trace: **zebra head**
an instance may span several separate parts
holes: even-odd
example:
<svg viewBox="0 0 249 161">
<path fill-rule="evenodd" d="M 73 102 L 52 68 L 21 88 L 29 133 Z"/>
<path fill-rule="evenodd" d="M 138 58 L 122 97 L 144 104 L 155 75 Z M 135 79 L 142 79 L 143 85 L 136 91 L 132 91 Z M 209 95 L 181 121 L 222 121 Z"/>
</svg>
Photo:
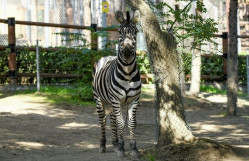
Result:
<svg viewBox="0 0 249 161">
<path fill-rule="evenodd" d="M 126 13 L 126 20 L 124 17 L 122 12 L 121 11 L 117 11 L 115 15 L 116 19 L 120 24 L 119 33 L 119 47 L 118 58 L 120 58 L 123 62 L 128 63 L 132 62 L 135 59 L 136 55 L 136 35 L 138 31 L 136 25 L 140 18 L 140 14 L 139 11 L 135 11 L 133 16 L 134 17 L 130 18 L 130 14 L 128 10 Z"/>
</svg>

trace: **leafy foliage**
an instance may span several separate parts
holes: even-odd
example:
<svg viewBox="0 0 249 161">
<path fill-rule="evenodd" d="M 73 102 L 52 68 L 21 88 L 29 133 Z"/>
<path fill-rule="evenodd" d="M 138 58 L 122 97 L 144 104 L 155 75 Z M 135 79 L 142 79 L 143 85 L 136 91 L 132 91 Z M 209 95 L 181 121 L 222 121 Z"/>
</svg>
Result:
<svg viewBox="0 0 249 161">
<path fill-rule="evenodd" d="M 168 31 L 173 33 L 176 37 L 178 42 L 179 43 L 183 42 L 183 40 L 192 38 L 193 40 L 191 48 L 196 48 L 199 46 L 207 44 L 204 42 L 210 42 L 216 45 L 218 45 L 210 38 L 212 38 L 212 34 L 218 32 L 217 23 L 214 19 L 210 18 L 204 18 L 203 19 L 202 14 L 207 14 L 207 10 L 203 2 L 199 0 L 174 0 L 177 2 L 181 1 L 190 2 L 182 9 L 176 9 L 171 7 L 171 6 L 164 2 L 159 2 L 161 3 L 154 4 L 150 1 L 147 2 L 157 16 L 162 30 Z M 193 2 L 196 2 L 196 9 L 197 7 L 199 13 L 203 13 L 201 14 L 194 14 L 190 13 L 191 8 L 193 4 Z M 165 7 L 169 10 L 165 12 L 162 11 Z M 174 16 L 174 21 L 170 18 Z M 184 44 L 179 45 L 184 47 Z M 177 21 L 178 25 L 175 25 Z"/>
<path fill-rule="evenodd" d="M 51 84 L 66 83 L 64 82 L 70 83 L 74 83 L 78 81 L 82 81 L 83 83 L 87 83 L 91 82 L 92 77 L 91 75 L 94 63 L 99 59 L 104 56 L 110 55 L 114 55 L 114 51 L 111 49 L 97 50 L 97 51 L 84 48 L 71 48 L 61 47 L 58 51 L 54 52 L 47 52 L 43 50 L 45 49 L 40 48 L 40 73 L 52 73 L 73 74 L 84 75 L 83 79 L 76 78 L 66 79 L 52 78 L 42 79 L 40 83 L 47 84 Z M 18 73 L 36 73 L 36 56 L 35 52 L 29 50 L 24 48 L 18 51 L 17 59 L 17 63 Z"/>
<path fill-rule="evenodd" d="M 0 83 L 2 84 L 6 83 L 6 77 L 3 76 L 6 75 L 8 72 L 9 71 L 8 66 L 8 53 L 10 53 L 10 49 L 8 48 L 4 51 L 0 51 Z"/>
<path fill-rule="evenodd" d="M 202 57 L 201 59 L 202 63 L 201 70 L 201 75 L 220 76 L 224 75 L 223 74 L 223 57 L 216 55 L 212 55 L 212 57 Z M 239 82 L 245 84 L 246 84 L 247 77 L 246 74 L 246 57 L 242 56 L 239 56 L 238 59 L 238 68 Z M 183 55 L 184 65 L 184 69 L 185 75 L 190 75 L 191 69 L 191 63 L 189 63 L 192 59 L 192 57 L 190 53 L 184 53 Z"/>
<path fill-rule="evenodd" d="M 141 74 L 146 74 L 151 73 L 150 63 L 149 60 L 148 55 L 147 53 L 143 51 L 139 51 L 137 55 L 137 62 L 138 68 Z"/>
</svg>

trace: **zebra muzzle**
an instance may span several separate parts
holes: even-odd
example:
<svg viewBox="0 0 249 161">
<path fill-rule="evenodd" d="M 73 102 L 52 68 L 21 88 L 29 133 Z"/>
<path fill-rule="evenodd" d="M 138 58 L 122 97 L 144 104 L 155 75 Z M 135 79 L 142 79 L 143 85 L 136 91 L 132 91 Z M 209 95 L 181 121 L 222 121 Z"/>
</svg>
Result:
<svg viewBox="0 0 249 161">
<path fill-rule="evenodd" d="M 128 60 L 131 59 L 133 54 L 132 53 L 132 49 L 128 47 L 126 47 L 123 49 L 123 53 L 124 59 Z"/>
</svg>

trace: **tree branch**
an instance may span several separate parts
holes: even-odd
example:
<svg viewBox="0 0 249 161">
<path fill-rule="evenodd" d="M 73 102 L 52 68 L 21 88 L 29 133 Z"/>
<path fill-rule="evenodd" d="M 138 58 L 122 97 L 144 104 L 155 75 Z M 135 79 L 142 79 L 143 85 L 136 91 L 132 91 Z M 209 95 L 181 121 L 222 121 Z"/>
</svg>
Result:
<svg viewBox="0 0 249 161">
<path fill-rule="evenodd" d="M 187 7 L 193 2 L 197 0 L 191 0 L 180 13 L 180 14 L 184 12 Z M 172 29 L 177 20 L 176 17 L 173 23 L 169 29 L 168 32 L 170 32 L 171 34 L 172 30 Z"/>
</svg>

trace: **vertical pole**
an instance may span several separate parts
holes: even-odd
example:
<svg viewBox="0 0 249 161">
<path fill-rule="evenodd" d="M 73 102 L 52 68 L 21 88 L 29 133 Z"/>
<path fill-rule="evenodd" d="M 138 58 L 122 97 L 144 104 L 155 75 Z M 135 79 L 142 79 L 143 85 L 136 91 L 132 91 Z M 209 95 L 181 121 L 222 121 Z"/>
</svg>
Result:
<svg viewBox="0 0 249 161">
<path fill-rule="evenodd" d="M 36 55 L 37 69 L 37 92 L 40 92 L 40 76 L 39 61 L 39 40 L 36 40 Z"/>
<path fill-rule="evenodd" d="M 91 49 L 93 50 L 97 50 L 98 48 L 98 38 L 96 34 L 97 28 L 97 24 L 91 24 L 92 31 L 91 36 Z"/>
<path fill-rule="evenodd" d="M 230 0 L 226 0 L 226 16 L 227 24 L 226 22 L 227 28 L 227 32 L 229 32 L 229 12 Z"/>
<path fill-rule="evenodd" d="M 9 47 L 11 52 L 8 55 L 9 71 L 9 81 L 10 85 L 16 85 L 17 81 L 17 75 L 16 70 L 17 72 L 16 54 L 16 45 L 15 28 L 15 18 L 8 18 L 8 47 Z"/>
<path fill-rule="evenodd" d="M 228 48 L 228 32 L 223 32 L 222 34 L 222 38 L 223 54 L 223 80 L 226 81 L 227 79 L 227 64 Z"/>
<path fill-rule="evenodd" d="M 106 21 L 106 12 L 103 12 L 103 4 L 102 6 L 102 27 L 106 27 L 107 26 Z M 102 40 L 101 46 L 102 44 L 101 49 L 105 48 L 107 40 L 107 37 L 103 37 Z M 106 0 L 102 0 L 102 2 L 106 2 Z M 103 31 L 106 32 L 108 31 Z"/>
<path fill-rule="evenodd" d="M 246 58 L 247 62 L 247 93 L 249 96 L 249 56 L 248 54 Z"/>
</svg>

